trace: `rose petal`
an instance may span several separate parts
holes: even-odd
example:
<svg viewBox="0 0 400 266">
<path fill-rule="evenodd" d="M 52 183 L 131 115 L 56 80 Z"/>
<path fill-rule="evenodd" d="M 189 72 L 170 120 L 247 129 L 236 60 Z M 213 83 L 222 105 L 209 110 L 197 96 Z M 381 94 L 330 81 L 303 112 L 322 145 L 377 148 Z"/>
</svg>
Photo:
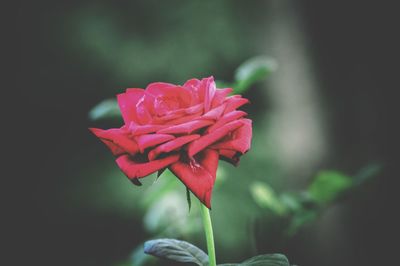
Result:
<svg viewBox="0 0 400 266">
<path fill-rule="evenodd" d="M 126 93 L 122 93 L 117 95 L 117 99 L 120 110 L 125 124 L 129 124 L 132 120 L 138 122 L 136 114 L 137 114 L 136 107 L 136 105 L 141 98 L 142 98 L 144 94 L 144 90 L 142 89 L 136 88 L 126 89 Z"/>
<path fill-rule="evenodd" d="M 129 138 L 126 132 L 120 129 L 111 129 L 105 130 L 94 128 L 90 128 L 90 131 L 95 135 L 109 147 L 111 151 L 114 155 L 120 155 L 124 150 L 124 153 L 128 153 L 132 155 L 136 154 L 140 150 L 137 144 L 134 140 Z"/>
<path fill-rule="evenodd" d="M 241 119 L 237 121 L 241 121 L 244 125 L 236 130 L 232 132 L 230 139 L 214 145 L 210 148 L 217 149 L 224 149 L 237 151 L 243 154 L 249 150 L 251 145 L 252 131 L 252 121 L 249 119 Z"/>
<path fill-rule="evenodd" d="M 192 100 L 190 105 L 194 105 L 199 103 L 200 99 L 199 92 L 200 80 L 196 79 L 192 79 L 185 82 L 186 83 L 182 86 L 190 92 Z"/>
<path fill-rule="evenodd" d="M 219 156 L 217 151 L 209 149 L 207 149 L 193 158 L 187 158 L 184 160 L 180 160 L 170 165 L 169 168 L 185 185 L 197 198 L 209 208 L 211 208 L 211 198 L 212 190 L 215 180 L 216 176 L 216 172 L 218 165 L 218 158 Z"/>
<path fill-rule="evenodd" d="M 232 131 L 243 125 L 243 122 L 239 120 L 235 121 L 233 121 L 222 126 L 211 133 L 207 134 L 192 142 L 188 145 L 188 156 L 191 157 L 193 156 L 210 145 L 221 139 L 231 132 Z"/>
<path fill-rule="evenodd" d="M 204 111 L 207 112 L 209 111 L 211 107 L 211 103 L 215 94 L 216 88 L 216 87 L 213 76 L 210 76 L 210 77 L 202 79 L 200 85 L 199 92 L 200 96 L 200 100 L 203 100 L 204 102 Z"/>
<path fill-rule="evenodd" d="M 203 110 L 204 105 L 203 103 L 199 103 L 201 104 L 194 105 L 185 109 L 186 114 L 192 114 L 200 112 Z"/>
<path fill-rule="evenodd" d="M 107 140 L 108 139 L 100 138 L 99 136 L 100 141 L 102 141 L 109 149 L 114 156 L 118 156 L 123 154 L 127 152 L 126 151 L 111 141 Z M 99 130 L 95 128 L 89 128 L 90 131 L 98 137 L 96 133 L 96 130 Z"/>
<path fill-rule="evenodd" d="M 241 153 L 237 152 L 238 151 L 231 150 L 219 149 L 219 154 L 221 159 L 230 163 L 237 167 L 238 164 L 240 159 Z"/>
<path fill-rule="evenodd" d="M 214 131 L 218 128 L 225 124 L 238 119 L 248 114 L 242 111 L 233 111 L 224 115 L 224 116 L 217 120 L 215 124 L 207 128 L 206 133 L 210 133 Z"/>
<path fill-rule="evenodd" d="M 157 133 L 170 134 L 190 134 L 195 131 L 206 126 L 213 124 L 213 121 L 209 120 L 193 120 L 195 121 L 190 121 L 182 124 L 174 125 L 170 127 L 157 131 Z"/>
<path fill-rule="evenodd" d="M 249 102 L 248 99 L 243 98 L 242 99 L 240 95 L 237 95 L 233 96 L 226 98 L 226 103 L 227 105 L 225 109 L 224 114 L 231 112 L 235 110 L 241 106 L 248 103 Z"/>
<path fill-rule="evenodd" d="M 133 122 L 132 121 L 129 127 L 129 130 L 132 136 L 142 135 L 144 134 L 153 133 L 161 129 L 167 127 L 163 125 L 151 125 L 153 124 L 147 125 L 138 125 Z"/>
<path fill-rule="evenodd" d="M 158 83 L 153 83 L 148 86 L 147 87 L 145 92 L 148 97 L 152 102 L 156 114 L 160 115 L 164 114 L 171 109 L 172 105 L 178 108 L 183 108 L 191 106 L 192 98 L 191 93 L 184 87 L 166 83 L 156 82 Z M 177 108 L 172 108 L 173 109 Z"/>
<path fill-rule="evenodd" d="M 128 155 L 123 155 L 117 158 L 116 161 L 117 164 L 124 174 L 130 179 L 139 178 L 144 177 L 166 167 L 171 164 L 176 162 L 180 159 L 178 154 L 175 154 L 158 160 L 154 160 L 150 162 L 141 162 L 140 160 L 136 161 L 135 159 Z"/>
<path fill-rule="evenodd" d="M 215 93 L 215 95 L 212 101 L 211 108 L 214 108 L 220 105 L 224 102 L 226 96 L 232 92 L 234 90 L 231 88 L 225 88 L 223 89 L 217 89 Z"/>
<path fill-rule="evenodd" d="M 136 121 L 138 121 L 138 123 L 144 125 L 150 123 L 150 122 L 152 119 L 149 109 L 145 103 L 145 98 L 142 97 L 136 104 Z"/>
<path fill-rule="evenodd" d="M 171 125 L 177 125 L 186 123 L 197 119 L 201 117 L 202 112 L 201 112 L 190 115 L 186 115 L 176 119 L 168 121 L 164 124 Z"/>
<path fill-rule="evenodd" d="M 155 146 L 157 145 L 173 139 L 175 138 L 174 136 L 165 134 L 146 134 L 144 135 L 136 136 L 135 138 L 139 147 L 140 152 L 143 153 L 146 148 Z"/>
<path fill-rule="evenodd" d="M 212 109 L 203 115 L 202 114 L 201 119 L 209 119 L 216 120 L 220 118 L 223 113 L 226 106 L 225 104 L 224 104 Z"/>
<path fill-rule="evenodd" d="M 156 148 L 152 150 L 148 153 L 148 157 L 150 161 L 155 159 L 157 157 L 162 153 L 166 153 L 177 150 L 178 149 L 184 145 L 200 137 L 200 135 L 196 134 L 192 135 L 188 135 L 179 137 L 172 140 L 156 147 Z"/>
<path fill-rule="evenodd" d="M 193 87 L 198 87 L 200 84 L 200 80 L 193 78 L 195 79 L 191 79 L 185 82 L 183 86 L 184 87 L 188 89 L 191 89 Z"/>
</svg>

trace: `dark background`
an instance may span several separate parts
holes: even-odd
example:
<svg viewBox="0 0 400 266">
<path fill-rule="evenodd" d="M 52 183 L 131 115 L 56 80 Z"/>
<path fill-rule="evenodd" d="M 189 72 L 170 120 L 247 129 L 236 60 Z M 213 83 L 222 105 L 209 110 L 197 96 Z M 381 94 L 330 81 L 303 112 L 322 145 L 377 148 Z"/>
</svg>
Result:
<svg viewBox="0 0 400 266">
<path fill-rule="evenodd" d="M 30 1 L 19 4 L 12 23 L 18 38 L 14 48 L 17 59 L 17 70 L 11 90 L 15 96 L 5 100 L 11 123 L 6 126 L 16 140 L 3 140 L 11 146 L 10 158 L 12 173 L 2 176 L 6 180 L 16 181 L 5 202 L 8 207 L 12 224 L 9 230 L 13 261 L 19 266 L 21 259 L 33 265 L 114 265 L 128 256 L 134 247 L 150 236 L 141 227 L 141 213 L 120 216 L 79 203 L 86 200 L 85 190 L 75 191 L 76 184 L 96 182 L 95 176 L 83 181 L 95 168 L 113 159 L 86 129 L 94 124 L 88 118 L 87 113 L 99 101 L 112 97 L 126 87 L 143 87 L 154 80 L 181 83 L 190 78 L 212 75 L 221 80 L 231 80 L 236 67 L 249 57 L 265 53 L 264 46 L 268 46 L 268 15 L 274 12 L 273 1 L 156 1 L 123 1 L 107 2 L 85 1 Z M 326 235 L 316 230 L 321 226 L 314 224 L 298 234 L 285 245 L 268 250 L 267 239 L 259 240 L 263 252 L 284 252 L 296 265 L 391 265 L 396 263 L 397 241 L 398 185 L 398 100 L 395 96 L 398 89 L 398 9 L 382 2 L 346 2 L 284 1 L 302 21 L 302 35 L 306 40 L 318 82 L 318 94 L 322 102 L 329 138 L 329 156 L 320 166 L 335 168 L 351 173 L 371 162 L 383 163 L 382 173 L 342 206 L 340 212 L 330 212 L 319 223 L 332 219 L 341 224 L 333 229 L 339 232 Z M 253 117 L 268 111 L 268 103 L 256 100 L 265 88 L 261 83 L 245 94 L 255 102 Z M 109 121 L 95 125 L 101 127 L 118 126 L 118 122 Z M 225 252 L 219 256 L 229 262 L 230 254 Z M 242 260 L 249 254 L 242 252 L 237 259 Z M 108 196 L 101 193 L 102 200 L 106 201 Z"/>
</svg>

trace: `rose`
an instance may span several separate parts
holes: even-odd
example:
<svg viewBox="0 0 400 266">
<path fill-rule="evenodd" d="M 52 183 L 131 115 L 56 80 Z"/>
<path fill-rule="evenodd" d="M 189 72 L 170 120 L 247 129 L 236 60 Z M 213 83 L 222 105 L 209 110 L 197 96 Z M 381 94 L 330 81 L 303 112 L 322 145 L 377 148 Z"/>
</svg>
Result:
<svg viewBox="0 0 400 266">
<path fill-rule="evenodd" d="M 187 188 L 209 208 L 211 207 L 211 194 L 215 179 L 219 159 L 223 159 L 235 165 L 239 162 L 239 157 L 250 149 L 252 133 L 251 120 L 244 118 L 246 112 L 235 110 L 249 101 L 239 95 L 227 96 L 233 90 L 229 88 L 217 89 L 213 77 L 201 79 L 191 79 L 181 86 L 158 82 L 148 85 L 146 89 L 130 88 L 124 93 L 117 95 L 119 107 L 125 124 L 120 128 L 116 128 L 105 130 L 94 128 L 89 128 L 100 140 L 106 144 L 113 154 L 117 157 L 116 162 L 119 167 L 134 184 L 141 185 L 138 179 L 158 171 L 163 172 L 167 167 L 185 184 Z"/>
</svg>

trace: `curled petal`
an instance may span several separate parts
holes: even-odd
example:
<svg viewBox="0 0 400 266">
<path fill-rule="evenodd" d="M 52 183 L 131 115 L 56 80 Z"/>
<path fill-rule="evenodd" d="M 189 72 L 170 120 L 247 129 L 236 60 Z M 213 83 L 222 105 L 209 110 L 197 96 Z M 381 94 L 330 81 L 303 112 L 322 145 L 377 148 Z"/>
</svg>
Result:
<svg viewBox="0 0 400 266">
<path fill-rule="evenodd" d="M 155 96 L 158 96 L 163 94 L 163 92 L 167 91 L 169 88 L 176 87 L 176 85 L 170 83 L 162 82 L 152 82 L 154 83 L 150 83 L 146 88 L 146 92 Z"/>
<path fill-rule="evenodd" d="M 219 128 L 225 124 L 238 119 L 248 114 L 242 111 L 233 111 L 231 112 L 226 114 L 218 120 L 217 120 L 215 124 L 214 124 L 208 128 L 207 127 L 206 133 L 210 133 L 214 131 Z"/>
<path fill-rule="evenodd" d="M 243 122 L 239 120 L 235 121 L 233 121 L 222 126 L 211 133 L 207 134 L 192 142 L 188 145 L 188 156 L 191 157 L 212 144 L 221 139 L 234 130 L 242 126 Z"/>
<path fill-rule="evenodd" d="M 220 118 L 223 113 L 225 109 L 226 104 L 224 104 L 212 109 L 206 113 L 202 116 L 200 117 L 203 119 L 209 119 L 216 120 Z"/>
<path fill-rule="evenodd" d="M 182 124 L 174 125 L 170 127 L 163 129 L 160 130 L 156 133 L 169 134 L 190 134 L 195 131 L 206 126 L 213 124 L 213 121 L 209 120 L 193 120 L 195 121 L 190 121 Z"/>
<path fill-rule="evenodd" d="M 204 111 L 207 112 L 210 110 L 212 101 L 214 97 L 216 90 L 216 84 L 215 84 L 213 76 L 210 77 L 206 78 L 205 78 L 201 80 L 199 91 L 200 96 L 200 100 L 203 100 L 204 102 Z"/>
<path fill-rule="evenodd" d="M 179 137 L 158 146 L 154 149 L 152 150 L 148 153 L 148 157 L 150 161 L 155 159 L 157 157 L 162 153 L 167 153 L 173 151 L 174 151 L 180 148 L 184 145 L 200 137 L 200 135 L 195 134 L 193 135 L 188 135 Z"/>
<path fill-rule="evenodd" d="M 251 145 L 252 131 L 252 123 L 250 119 L 239 119 L 241 120 L 237 120 L 243 122 L 243 126 L 233 131 L 229 139 L 214 145 L 210 148 L 221 150 L 220 149 L 237 151 L 243 154 L 249 150 Z"/>
<path fill-rule="evenodd" d="M 234 96 L 229 97 L 226 99 L 226 103 L 227 105 L 225 109 L 224 114 L 231 112 L 235 110 L 243 105 L 248 103 L 249 102 L 248 99 L 244 98 L 240 98 L 242 97 L 240 95 L 236 95 Z"/>
<path fill-rule="evenodd" d="M 174 136 L 165 134 L 144 134 L 146 135 L 142 135 L 135 137 L 135 138 L 139 147 L 140 152 L 143 153 L 146 148 L 152 147 L 157 145 L 171 140 L 175 138 Z"/>
<path fill-rule="evenodd" d="M 137 115 L 136 121 L 142 125 L 147 124 L 152 120 L 150 110 L 148 106 L 145 102 L 145 98 L 140 98 L 136 105 L 136 117 Z"/>
<path fill-rule="evenodd" d="M 223 89 L 217 89 L 215 93 L 215 95 L 213 99 L 211 104 L 211 108 L 214 108 L 220 105 L 224 102 L 226 96 L 234 90 L 231 88 L 225 88 Z"/>
<path fill-rule="evenodd" d="M 169 168 L 186 186 L 197 198 L 209 208 L 211 208 L 211 195 L 216 176 L 216 172 L 218 165 L 218 161 L 219 155 L 217 151 L 208 149 L 197 155 L 193 158 L 188 158 L 182 159 L 170 165 Z"/>
<path fill-rule="evenodd" d="M 200 84 L 200 80 L 193 78 L 195 79 L 191 79 L 185 82 L 183 86 L 184 87 L 188 89 L 192 89 L 194 86 L 195 88 L 198 87 Z"/>
<path fill-rule="evenodd" d="M 119 155 L 123 153 L 128 153 L 132 155 L 136 154 L 140 150 L 137 144 L 134 140 L 129 138 L 127 133 L 123 130 L 119 129 L 111 129 L 105 130 L 93 128 L 88 129 L 95 135 L 104 143 L 105 143 L 114 155 Z"/>
<path fill-rule="evenodd" d="M 190 92 L 191 96 L 192 99 L 191 104 L 192 105 L 198 104 L 200 102 L 199 91 L 200 80 L 196 79 L 191 79 L 184 83 L 183 87 Z"/>
<path fill-rule="evenodd" d="M 140 160 L 135 160 L 135 158 L 128 155 L 124 155 L 120 156 L 116 159 L 116 163 L 124 174 L 130 179 L 132 179 L 144 177 L 164 168 L 168 166 L 173 163 L 177 162 L 179 159 L 179 154 L 174 154 L 167 157 L 149 162 L 143 162 Z"/>
<path fill-rule="evenodd" d="M 132 121 L 138 122 L 137 115 L 136 105 L 139 101 L 144 95 L 144 91 L 145 90 L 136 88 L 126 89 L 126 93 L 122 93 L 117 95 L 117 99 L 120 110 L 125 124 L 129 124 Z"/>
</svg>

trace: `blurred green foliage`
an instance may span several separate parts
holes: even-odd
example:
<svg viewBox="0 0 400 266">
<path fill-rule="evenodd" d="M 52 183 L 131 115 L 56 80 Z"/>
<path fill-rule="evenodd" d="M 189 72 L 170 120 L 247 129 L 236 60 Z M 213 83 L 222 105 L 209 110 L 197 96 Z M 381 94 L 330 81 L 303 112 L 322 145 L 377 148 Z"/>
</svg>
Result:
<svg viewBox="0 0 400 266">
<path fill-rule="evenodd" d="M 265 182 L 257 181 L 253 182 L 250 187 L 250 191 L 255 201 L 261 208 L 269 210 L 272 215 L 279 219 L 283 218 L 287 221 L 283 224 L 287 225 L 282 230 L 282 237 L 288 236 L 292 236 L 304 226 L 318 218 L 321 212 L 326 210 L 326 208 L 342 199 L 344 195 L 348 195 L 353 192 L 371 178 L 375 176 L 379 173 L 381 166 L 378 164 L 371 164 L 361 169 L 359 173 L 352 177 L 346 175 L 338 171 L 330 170 L 321 171 L 315 175 L 308 187 L 304 190 L 296 193 L 289 193 L 285 192 L 279 195 L 277 195 L 271 186 Z"/>
</svg>

